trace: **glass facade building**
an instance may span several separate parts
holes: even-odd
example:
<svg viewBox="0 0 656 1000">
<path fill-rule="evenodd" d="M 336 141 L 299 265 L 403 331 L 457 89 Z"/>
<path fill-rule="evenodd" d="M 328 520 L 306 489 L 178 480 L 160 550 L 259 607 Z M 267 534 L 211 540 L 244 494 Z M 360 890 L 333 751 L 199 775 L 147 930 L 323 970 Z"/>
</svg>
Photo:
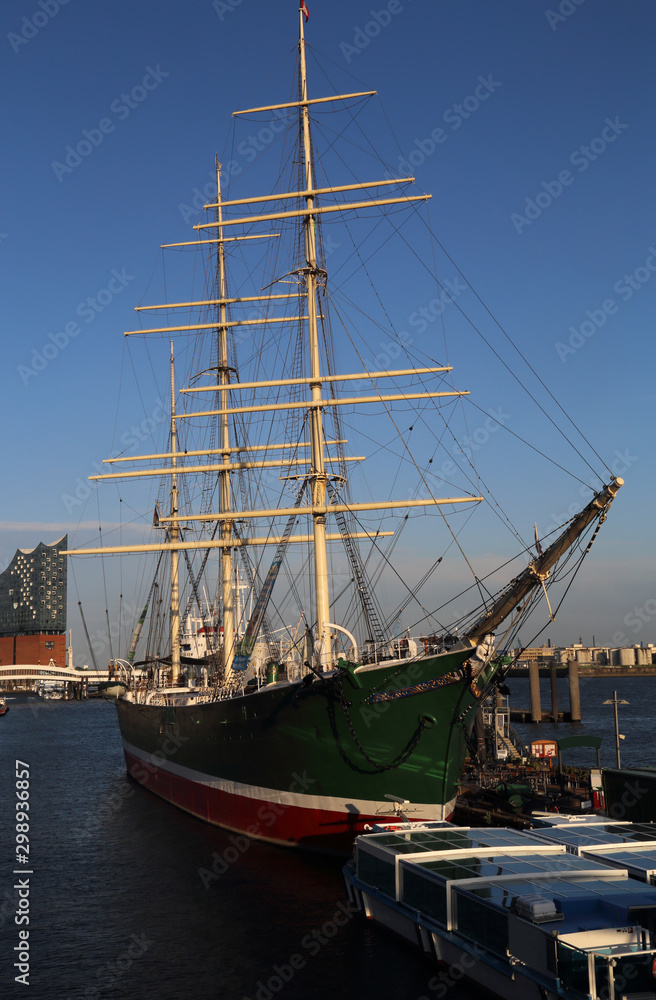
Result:
<svg viewBox="0 0 656 1000">
<path fill-rule="evenodd" d="M 66 631 L 67 568 L 66 557 L 62 553 L 67 549 L 67 535 L 50 545 L 40 543 L 33 550 L 18 549 L 8 567 L 0 575 L 0 636 L 48 634 L 60 634 Z"/>
</svg>

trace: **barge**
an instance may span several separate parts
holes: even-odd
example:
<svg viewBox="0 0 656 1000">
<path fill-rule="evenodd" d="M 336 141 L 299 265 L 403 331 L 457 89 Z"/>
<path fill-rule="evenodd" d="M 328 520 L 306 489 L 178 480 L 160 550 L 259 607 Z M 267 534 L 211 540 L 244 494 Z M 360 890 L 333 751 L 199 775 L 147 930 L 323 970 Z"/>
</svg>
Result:
<svg viewBox="0 0 656 1000">
<path fill-rule="evenodd" d="M 448 966 L 449 979 L 464 978 L 506 1000 L 651 1000 L 656 997 L 656 887 L 630 876 L 627 867 L 612 867 L 600 859 L 577 855 L 564 843 L 542 841 L 533 832 L 505 829 L 457 827 L 444 823 L 378 825 L 356 839 L 353 860 L 343 868 L 349 898 L 362 914 L 409 942 L 435 963 Z M 429 983 L 430 990 L 446 990 L 443 971 Z"/>
</svg>

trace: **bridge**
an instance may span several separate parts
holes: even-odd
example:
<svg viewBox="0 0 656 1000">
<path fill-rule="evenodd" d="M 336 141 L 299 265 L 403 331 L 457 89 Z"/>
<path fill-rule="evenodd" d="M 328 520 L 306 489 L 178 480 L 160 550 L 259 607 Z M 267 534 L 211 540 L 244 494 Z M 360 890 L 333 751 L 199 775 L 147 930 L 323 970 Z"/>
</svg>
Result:
<svg viewBox="0 0 656 1000">
<path fill-rule="evenodd" d="M 37 664 L 20 664 L 0 666 L 0 688 L 8 682 L 30 683 L 35 682 L 86 684 L 94 684 L 109 681 L 109 670 L 82 670 L 71 667 L 60 667 L 51 659 L 47 665 Z"/>
</svg>

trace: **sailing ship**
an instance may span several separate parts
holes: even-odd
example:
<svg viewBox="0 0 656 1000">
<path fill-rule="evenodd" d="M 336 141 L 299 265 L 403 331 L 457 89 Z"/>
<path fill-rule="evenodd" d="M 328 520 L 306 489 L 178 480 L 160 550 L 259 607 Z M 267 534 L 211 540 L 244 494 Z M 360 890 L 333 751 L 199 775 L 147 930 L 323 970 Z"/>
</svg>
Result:
<svg viewBox="0 0 656 1000">
<path fill-rule="evenodd" d="M 417 474 L 423 496 L 352 499 L 348 471 L 364 459 L 346 454 L 345 427 L 352 411 L 375 415 L 377 443 L 383 418 L 394 420 L 394 406 L 419 407 L 419 418 L 439 420 L 440 408 L 467 395 L 447 381 L 451 368 L 434 359 L 395 369 L 389 362 L 340 370 L 347 340 L 334 346 L 330 338 L 330 292 L 322 225 L 334 218 L 416 209 L 431 196 L 402 193 L 409 176 L 325 184 L 318 179 L 312 118 L 328 109 L 348 109 L 373 97 L 375 91 L 309 97 L 303 4 L 299 10 L 298 73 L 292 100 L 235 112 L 241 118 L 269 121 L 268 138 L 297 142 L 280 156 L 290 173 L 264 195 L 227 199 L 222 192 L 223 169 L 216 165 L 216 198 L 206 206 L 211 221 L 196 224 L 196 238 L 164 249 L 203 254 L 209 272 L 202 299 L 136 307 L 139 313 L 164 310 L 174 317 L 170 323 L 129 332 L 171 343 L 169 381 L 171 405 L 169 444 L 157 453 L 109 458 L 114 470 L 90 478 L 99 481 L 161 483 L 153 523 L 157 541 L 75 549 L 68 555 L 148 553 L 159 569 L 125 661 L 115 661 L 131 685 L 116 703 L 128 774 L 164 799 L 203 820 L 266 841 L 309 848 L 342 849 L 370 823 L 393 818 L 399 801 L 411 818 L 429 822 L 451 817 L 476 710 L 501 673 L 494 645 L 507 644 L 557 575 L 557 566 L 583 537 L 594 539 L 622 482 L 611 477 L 545 549 L 525 548 L 530 564 L 494 596 L 479 586 L 482 601 L 455 625 L 427 617 L 419 637 L 395 627 L 400 608 L 385 618 L 371 581 L 393 557 L 383 546 L 394 532 L 371 526 L 370 516 L 396 517 L 396 527 L 405 525 L 409 512 L 431 514 L 447 526 L 447 513 L 473 509 L 484 499 L 475 492 L 439 497 L 428 462 L 421 468 L 404 440 L 400 455 Z M 272 278 L 260 279 L 247 295 L 231 275 L 238 258 L 264 246 Z M 272 616 L 291 621 L 291 605 L 276 604 L 282 579 L 298 598 L 292 625 L 278 634 Z M 178 392 L 173 341 L 182 337 L 191 377 Z M 357 267 L 367 282 L 370 275 L 356 240 Z M 346 562 L 337 563 L 332 542 L 343 543 Z M 213 591 L 202 592 L 213 565 Z M 254 283 L 251 262 L 242 272 Z M 134 653 L 146 636 L 146 653 Z M 362 357 L 352 340 L 351 357 Z M 374 573 L 368 561 L 380 557 Z"/>
</svg>

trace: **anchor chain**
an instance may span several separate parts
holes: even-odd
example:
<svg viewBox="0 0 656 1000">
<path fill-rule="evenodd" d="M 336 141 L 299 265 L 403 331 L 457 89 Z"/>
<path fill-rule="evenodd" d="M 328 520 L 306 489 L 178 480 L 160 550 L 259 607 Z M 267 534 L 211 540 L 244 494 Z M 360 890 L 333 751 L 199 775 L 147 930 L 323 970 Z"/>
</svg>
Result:
<svg viewBox="0 0 656 1000">
<path fill-rule="evenodd" d="M 464 720 L 461 715 L 459 721 L 463 729 L 465 741 L 471 760 L 474 765 L 479 765 L 481 762 L 476 744 L 467 730 Z"/>
<path fill-rule="evenodd" d="M 415 732 L 406 746 L 390 764 L 381 764 L 373 759 L 363 747 L 357 735 L 348 711 L 352 704 L 346 697 L 343 688 L 343 679 L 345 671 L 340 672 L 330 679 L 330 684 L 337 699 L 342 707 L 351 735 L 356 746 L 367 762 L 378 772 L 383 772 L 400 767 L 415 751 L 425 728 L 431 728 L 436 723 L 431 717 L 424 715 L 420 718 L 419 723 Z"/>
</svg>

